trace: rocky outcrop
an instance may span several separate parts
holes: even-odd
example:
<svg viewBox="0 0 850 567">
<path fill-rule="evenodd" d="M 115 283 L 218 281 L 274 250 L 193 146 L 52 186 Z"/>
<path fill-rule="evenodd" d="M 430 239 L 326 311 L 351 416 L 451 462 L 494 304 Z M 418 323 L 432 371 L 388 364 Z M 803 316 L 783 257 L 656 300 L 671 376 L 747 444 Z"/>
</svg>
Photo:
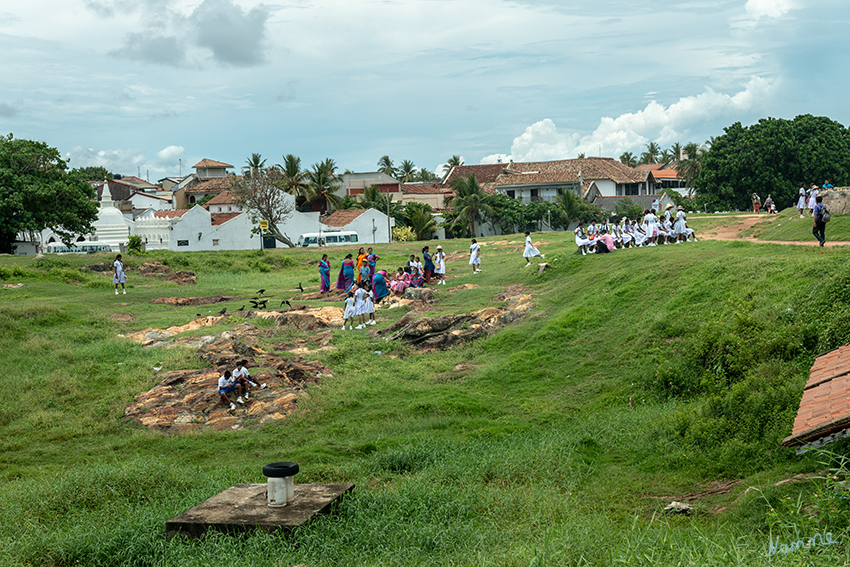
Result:
<svg viewBox="0 0 850 567">
<path fill-rule="evenodd" d="M 145 346 L 171 346 L 174 342 L 168 340 L 179 334 L 188 331 L 193 331 L 216 324 L 222 320 L 225 316 L 208 316 L 196 319 L 184 325 L 168 327 L 167 329 L 156 329 L 150 328 L 125 335 L 117 335 L 140 343 Z M 199 337 L 192 337 L 192 339 L 199 339 Z"/>
<path fill-rule="evenodd" d="M 498 329 L 523 318 L 532 308 L 531 295 L 522 294 L 507 298 L 508 304 L 507 308 L 487 308 L 467 314 L 452 314 L 435 317 L 421 317 L 412 312 L 407 314 L 399 321 L 386 329 L 375 332 L 380 336 L 385 336 L 387 340 L 402 340 L 421 347 L 435 349 L 445 349 L 491 333 Z"/>
<path fill-rule="evenodd" d="M 823 203 L 832 214 L 845 214 L 850 213 L 850 188 L 846 187 L 836 187 L 829 190 L 819 192 L 819 195 L 823 197 Z"/>
<path fill-rule="evenodd" d="M 200 305 L 205 305 L 232 301 L 238 298 L 234 296 L 228 296 L 216 295 L 218 296 L 202 297 L 190 297 L 186 298 L 176 297 L 167 297 L 157 298 L 152 301 L 155 304 L 163 304 L 175 306 Z"/>
<path fill-rule="evenodd" d="M 168 275 L 164 280 L 175 283 L 178 285 L 195 285 L 197 281 L 194 271 L 177 271 L 172 274 Z"/>
<path fill-rule="evenodd" d="M 417 288 L 410 287 L 404 290 L 403 299 L 414 301 L 432 302 L 434 299 L 434 292 L 432 289 L 423 287 Z"/>
<path fill-rule="evenodd" d="M 319 362 L 304 362 L 300 358 L 284 360 L 268 355 L 248 357 L 250 368 L 260 364 L 273 370 L 252 373 L 252 378 L 261 384 L 266 384 L 265 389 L 251 388 L 249 398 L 244 405 L 238 404 L 236 410 L 231 411 L 219 398 L 217 387 L 219 377 L 225 369 L 232 369 L 231 365 L 215 368 L 196 370 L 179 370 L 160 374 L 161 379 L 156 386 L 138 395 L 136 401 L 125 409 L 125 417 L 147 427 L 163 430 L 173 433 L 204 429 L 240 429 L 252 423 L 259 424 L 284 417 L 298 410 L 298 399 L 307 396 L 305 388 L 323 376 L 330 375 L 330 371 Z M 207 346 L 206 357 L 220 361 L 247 358 L 241 353 L 230 349 L 240 342 L 224 340 Z"/>
<path fill-rule="evenodd" d="M 171 274 L 173 269 L 159 262 L 148 262 L 150 263 L 145 263 L 139 266 L 137 270 L 141 275 L 148 276 L 159 275 L 159 276 Z"/>
</svg>

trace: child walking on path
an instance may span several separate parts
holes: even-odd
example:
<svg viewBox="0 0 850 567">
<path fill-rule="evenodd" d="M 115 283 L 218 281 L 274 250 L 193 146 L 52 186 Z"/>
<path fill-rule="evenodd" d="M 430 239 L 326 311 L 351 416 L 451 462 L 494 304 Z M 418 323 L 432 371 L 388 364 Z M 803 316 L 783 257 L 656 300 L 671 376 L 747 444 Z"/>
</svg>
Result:
<svg viewBox="0 0 850 567">
<path fill-rule="evenodd" d="M 122 288 L 123 294 L 126 294 L 126 290 L 125 286 L 126 276 L 124 272 L 124 266 L 122 260 L 122 255 L 118 254 L 113 264 L 114 271 L 113 276 L 113 282 L 115 286 L 115 294 L 118 295 L 118 284 L 120 283 Z"/>
<path fill-rule="evenodd" d="M 480 246 L 474 237 L 471 242 L 470 251 L 470 256 L 469 263 L 473 269 L 473 274 L 481 273 L 480 266 L 481 262 L 480 257 Z"/>
<path fill-rule="evenodd" d="M 529 267 L 531 265 L 530 260 L 533 257 L 540 257 L 545 259 L 545 255 L 541 254 L 538 249 L 533 246 L 531 237 L 530 236 L 530 232 L 526 231 L 525 234 L 525 248 L 523 254 L 523 256 L 526 261 L 525 267 Z"/>
</svg>

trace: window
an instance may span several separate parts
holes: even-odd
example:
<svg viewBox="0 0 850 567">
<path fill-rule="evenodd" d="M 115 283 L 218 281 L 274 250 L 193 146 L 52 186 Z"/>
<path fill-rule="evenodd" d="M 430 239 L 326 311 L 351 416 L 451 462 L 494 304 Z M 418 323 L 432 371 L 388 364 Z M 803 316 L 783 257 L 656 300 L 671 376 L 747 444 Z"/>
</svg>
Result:
<svg viewBox="0 0 850 567">
<path fill-rule="evenodd" d="M 515 191 L 513 190 L 508 190 L 506 193 L 508 194 L 506 195 L 512 199 L 516 198 L 515 197 Z"/>
<path fill-rule="evenodd" d="M 338 236 L 336 235 L 330 235 L 326 237 L 326 242 L 330 244 L 331 243 L 337 243 L 338 241 Z"/>
<path fill-rule="evenodd" d="M 212 239 L 212 245 L 214 246 L 218 246 L 219 244 L 219 239 Z"/>
<path fill-rule="evenodd" d="M 187 246 L 189 245 L 189 241 L 187 240 L 178 240 L 177 242 L 177 246 L 179 247 L 183 246 Z"/>
</svg>

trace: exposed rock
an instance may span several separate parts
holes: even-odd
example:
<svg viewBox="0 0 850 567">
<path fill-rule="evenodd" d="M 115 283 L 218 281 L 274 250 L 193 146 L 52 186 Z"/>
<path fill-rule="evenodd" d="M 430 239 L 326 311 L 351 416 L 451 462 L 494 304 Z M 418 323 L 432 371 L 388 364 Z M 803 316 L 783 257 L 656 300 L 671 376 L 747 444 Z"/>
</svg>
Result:
<svg viewBox="0 0 850 567">
<path fill-rule="evenodd" d="M 278 311 L 252 311 L 249 316 L 265 319 L 275 319 L 278 326 L 292 326 L 302 331 L 309 332 L 318 329 L 338 326 L 342 325 L 344 310 L 339 307 L 325 306 L 327 307 L 317 307 L 280 312 Z"/>
<path fill-rule="evenodd" d="M 383 330 L 375 332 L 380 336 L 386 336 L 388 340 L 403 340 L 422 347 L 445 349 L 490 333 L 522 318 L 532 309 L 531 295 L 518 295 L 508 298 L 508 309 L 498 308 L 487 308 L 468 314 L 452 314 L 435 317 L 416 317 L 415 313 L 408 313 L 398 322 Z"/>
<path fill-rule="evenodd" d="M 194 271 L 177 271 L 170 275 L 165 278 L 167 281 L 176 283 L 178 285 L 195 285 L 197 281 Z"/>
<path fill-rule="evenodd" d="M 23 287 L 25 285 L 22 283 L 18 283 L 16 284 L 5 284 L 4 283 L 3 288 L 10 289 L 14 289 Z"/>
<path fill-rule="evenodd" d="M 664 510 L 666 513 L 681 514 L 690 515 L 693 510 L 693 506 L 690 504 L 676 501 L 672 501 L 671 503 L 666 506 Z"/>
<path fill-rule="evenodd" d="M 142 275 L 148 276 L 153 275 L 163 275 L 170 274 L 172 271 L 170 267 L 164 265 L 159 262 L 151 262 L 149 263 L 145 263 L 138 267 L 138 272 Z"/>
<path fill-rule="evenodd" d="M 192 321 L 184 325 L 170 327 L 166 329 L 154 329 L 150 328 L 125 335 L 118 335 L 140 343 L 146 346 L 151 346 L 157 343 L 161 343 L 174 336 L 183 332 L 196 330 L 216 324 L 222 320 L 225 316 L 207 316 Z M 156 345 L 159 346 L 168 346 L 166 345 Z"/>
<path fill-rule="evenodd" d="M 113 267 L 112 264 L 101 263 L 97 263 L 86 266 L 86 270 L 87 269 L 94 272 L 99 272 L 112 271 Z"/>
<path fill-rule="evenodd" d="M 434 299 L 434 293 L 432 289 L 428 288 L 418 288 L 408 287 L 404 292 L 403 299 L 415 301 L 432 302 Z"/>
<path fill-rule="evenodd" d="M 155 387 L 138 395 L 136 402 L 125 409 L 125 416 L 147 427 L 166 430 L 173 434 L 207 428 L 219 430 L 240 429 L 247 423 L 261 423 L 282 418 L 297 410 L 298 399 L 306 396 L 305 387 L 318 381 L 320 377 L 331 374 L 329 369 L 317 361 L 305 362 L 298 358 L 283 360 L 247 346 L 236 337 L 228 339 L 220 338 L 207 349 L 204 357 L 216 364 L 223 363 L 224 367 L 195 370 L 179 370 L 161 374 L 162 379 Z M 225 368 L 233 369 L 232 361 L 248 357 L 249 367 L 260 366 L 273 367 L 273 371 L 252 372 L 253 379 L 268 386 L 264 389 L 250 388 L 250 397 L 244 405 L 239 404 L 233 412 L 221 402 L 217 389 L 218 379 Z M 247 352 L 255 353 L 252 358 Z"/>
<path fill-rule="evenodd" d="M 136 320 L 134 316 L 128 313 L 115 313 L 110 315 L 110 319 L 118 321 L 131 321 Z"/>
<path fill-rule="evenodd" d="M 186 298 L 176 297 L 167 297 L 157 298 L 152 301 L 155 304 L 164 304 L 176 306 L 201 305 L 214 304 L 224 302 L 229 302 L 238 298 L 234 296 L 228 296 L 216 295 L 218 296 L 202 297 L 190 297 Z"/>
<path fill-rule="evenodd" d="M 546 269 L 550 267 L 550 264 L 547 262 L 542 263 L 538 264 L 538 275 L 542 275 L 545 270 Z"/>
<path fill-rule="evenodd" d="M 479 285 L 466 283 L 468 284 L 466 284 L 461 285 L 452 287 L 449 288 L 450 291 L 454 291 L 466 289 L 474 289 L 479 287 Z"/>
</svg>

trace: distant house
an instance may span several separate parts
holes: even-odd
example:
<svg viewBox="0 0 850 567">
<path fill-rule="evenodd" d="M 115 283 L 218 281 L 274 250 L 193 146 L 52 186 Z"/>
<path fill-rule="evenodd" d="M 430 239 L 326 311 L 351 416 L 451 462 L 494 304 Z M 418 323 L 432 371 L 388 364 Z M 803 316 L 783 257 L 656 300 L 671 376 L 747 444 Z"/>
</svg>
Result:
<svg viewBox="0 0 850 567">
<path fill-rule="evenodd" d="M 667 189 L 672 189 L 683 195 L 688 195 L 693 193 L 693 188 L 687 188 L 685 180 L 677 171 L 678 162 L 677 161 L 660 164 L 644 164 L 638 165 L 635 169 L 639 171 L 651 172 L 653 179 L 652 193 L 660 193 Z"/>
<path fill-rule="evenodd" d="M 342 176 L 342 183 L 339 193 L 343 196 L 350 196 L 354 198 L 364 193 L 365 188 L 372 186 L 378 187 L 379 192 L 384 193 L 396 194 L 393 198 L 397 200 L 401 191 L 400 186 L 400 182 L 392 177 L 382 172 L 367 172 L 363 173 L 347 173 Z"/>
<path fill-rule="evenodd" d="M 175 208 L 185 208 L 209 196 L 214 196 L 221 192 L 230 188 L 234 177 L 226 171 L 235 166 L 205 158 L 193 166 L 197 173 L 189 176 L 172 188 L 174 192 Z"/>
<path fill-rule="evenodd" d="M 445 199 L 454 194 L 449 188 L 441 184 L 413 183 L 405 183 L 401 185 L 402 193 L 402 204 L 415 203 L 420 203 L 429 205 L 434 210 L 441 210 L 445 209 Z"/>
<path fill-rule="evenodd" d="M 171 199 L 166 197 L 153 194 L 136 191 L 129 196 L 127 200 L 131 202 L 134 210 L 135 209 L 172 210 L 172 206 Z"/>
<path fill-rule="evenodd" d="M 365 244 L 386 243 L 390 242 L 390 231 L 395 219 L 390 218 L 388 223 L 387 215 L 375 209 L 369 209 L 344 209 L 335 211 L 323 220 L 324 232 L 341 231 L 352 231 L 357 232 L 360 242 Z"/>
<path fill-rule="evenodd" d="M 235 194 L 230 191 L 226 190 L 218 194 L 207 202 L 204 206 L 212 213 L 219 213 L 242 212 L 246 210 L 243 205 L 236 200 Z"/>
<path fill-rule="evenodd" d="M 122 183 L 133 186 L 138 190 L 146 192 L 156 192 L 160 190 L 159 186 L 139 178 L 135 176 L 125 176 L 120 179 Z"/>
<path fill-rule="evenodd" d="M 652 195 L 612 196 L 597 196 L 592 202 L 592 204 L 602 209 L 610 214 L 614 212 L 618 202 L 624 199 L 629 199 L 642 208 L 649 210 L 654 208 L 658 211 L 664 211 L 668 205 L 676 205 L 673 200 L 668 194 L 654 194 Z"/>
</svg>

